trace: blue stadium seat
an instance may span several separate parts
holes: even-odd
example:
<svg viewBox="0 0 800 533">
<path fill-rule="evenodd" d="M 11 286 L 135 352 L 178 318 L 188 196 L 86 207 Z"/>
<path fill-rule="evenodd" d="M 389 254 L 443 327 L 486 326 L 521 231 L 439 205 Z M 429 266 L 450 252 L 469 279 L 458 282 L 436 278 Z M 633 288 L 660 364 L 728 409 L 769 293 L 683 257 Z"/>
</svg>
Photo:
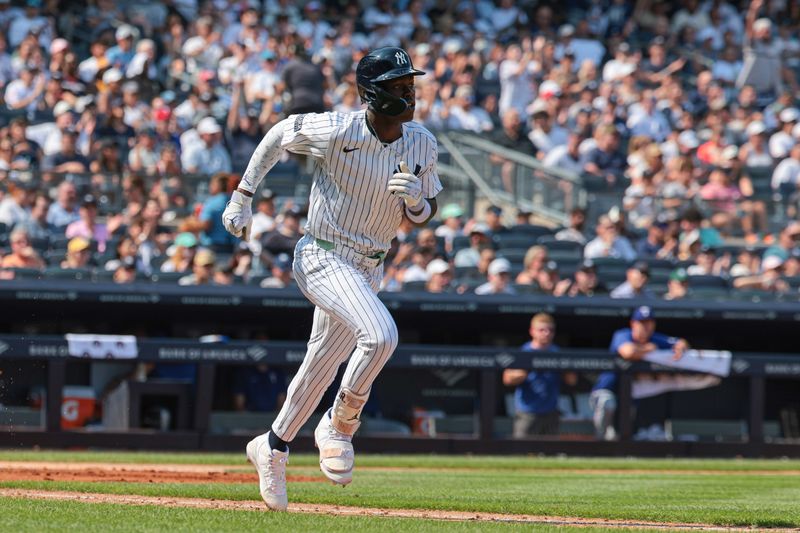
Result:
<svg viewBox="0 0 800 533">
<path fill-rule="evenodd" d="M 499 234 L 494 236 L 494 241 L 499 249 L 501 250 L 509 248 L 522 248 L 526 249 L 536 244 L 537 240 L 535 236 L 524 234 L 503 233 L 505 234 Z"/>
<path fill-rule="evenodd" d="M 402 288 L 402 292 L 424 292 L 425 290 L 426 282 L 422 280 L 412 281 L 403 283 Z"/>
<path fill-rule="evenodd" d="M 189 273 L 171 272 L 157 272 L 152 275 L 150 279 L 154 282 L 158 283 L 177 284 L 178 280 L 185 276 Z"/>
<path fill-rule="evenodd" d="M 728 279 L 720 276 L 708 275 L 693 275 L 688 277 L 689 287 L 693 288 L 698 287 L 718 287 L 727 289 L 730 285 Z"/>
<path fill-rule="evenodd" d="M 546 235 L 552 235 L 555 231 L 549 227 L 537 225 L 529 224 L 527 225 L 514 225 L 509 228 L 512 233 L 517 234 L 521 234 L 533 236 L 537 238 Z"/>
<path fill-rule="evenodd" d="M 57 280 L 65 280 L 88 281 L 92 279 L 92 269 L 88 268 L 68 269 L 57 267 L 48 267 L 44 273 L 46 279 Z"/>
</svg>

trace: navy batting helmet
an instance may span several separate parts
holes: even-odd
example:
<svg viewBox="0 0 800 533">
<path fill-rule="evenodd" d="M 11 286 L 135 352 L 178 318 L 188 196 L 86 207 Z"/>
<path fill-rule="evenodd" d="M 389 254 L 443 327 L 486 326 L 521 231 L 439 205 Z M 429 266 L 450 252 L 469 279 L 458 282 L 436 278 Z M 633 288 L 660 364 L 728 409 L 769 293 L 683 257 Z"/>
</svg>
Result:
<svg viewBox="0 0 800 533">
<path fill-rule="evenodd" d="M 370 52 L 360 60 L 356 69 L 356 80 L 361 92 L 362 99 L 375 112 L 391 116 L 396 116 L 405 112 L 408 106 L 405 100 L 392 95 L 380 87 L 379 83 L 385 81 L 409 75 L 422 75 L 426 73 L 413 68 L 410 57 L 406 51 L 398 47 L 383 47 Z"/>
</svg>

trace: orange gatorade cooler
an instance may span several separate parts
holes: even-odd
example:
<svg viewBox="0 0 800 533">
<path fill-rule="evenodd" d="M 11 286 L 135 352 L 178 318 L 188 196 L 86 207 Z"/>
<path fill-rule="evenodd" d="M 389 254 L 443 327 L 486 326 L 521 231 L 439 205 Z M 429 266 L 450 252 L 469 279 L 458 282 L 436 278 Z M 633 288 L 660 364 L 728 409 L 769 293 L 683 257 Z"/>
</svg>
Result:
<svg viewBox="0 0 800 533">
<path fill-rule="evenodd" d="M 96 399 L 94 389 L 90 387 L 76 386 L 66 386 L 63 390 L 63 395 L 61 411 L 61 425 L 62 429 L 70 429 L 82 427 L 93 417 L 96 405 Z"/>
</svg>

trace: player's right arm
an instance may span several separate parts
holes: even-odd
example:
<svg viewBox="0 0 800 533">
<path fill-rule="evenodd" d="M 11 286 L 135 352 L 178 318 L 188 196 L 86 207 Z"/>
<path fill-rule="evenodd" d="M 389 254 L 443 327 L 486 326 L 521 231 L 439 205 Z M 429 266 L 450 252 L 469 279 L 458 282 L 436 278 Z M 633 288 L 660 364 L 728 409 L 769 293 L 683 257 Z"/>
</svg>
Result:
<svg viewBox="0 0 800 533">
<path fill-rule="evenodd" d="M 223 214 L 223 225 L 229 233 L 247 240 L 252 219 L 252 196 L 265 176 L 279 160 L 284 150 L 319 158 L 323 157 L 327 150 L 328 140 L 335 126 L 335 114 L 329 113 L 293 115 L 279 122 L 268 131 L 254 152 L 250 160 L 238 187 L 233 193 Z"/>
</svg>

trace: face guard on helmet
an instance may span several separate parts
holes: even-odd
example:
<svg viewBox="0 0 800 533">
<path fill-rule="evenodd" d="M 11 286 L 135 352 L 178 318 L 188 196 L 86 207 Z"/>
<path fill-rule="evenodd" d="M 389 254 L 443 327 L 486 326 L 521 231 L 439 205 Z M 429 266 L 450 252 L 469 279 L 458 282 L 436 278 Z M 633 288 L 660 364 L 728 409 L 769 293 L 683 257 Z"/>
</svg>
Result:
<svg viewBox="0 0 800 533">
<path fill-rule="evenodd" d="M 424 72 L 413 68 L 410 57 L 404 49 L 396 47 L 384 47 L 372 51 L 361 59 L 356 69 L 356 80 L 363 100 L 374 112 L 390 116 L 399 116 L 407 110 L 408 105 L 404 99 L 394 96 L 379 86 L 380 82 L 411 75 L 416 76 L 426 74 Z"/>
</svg>

